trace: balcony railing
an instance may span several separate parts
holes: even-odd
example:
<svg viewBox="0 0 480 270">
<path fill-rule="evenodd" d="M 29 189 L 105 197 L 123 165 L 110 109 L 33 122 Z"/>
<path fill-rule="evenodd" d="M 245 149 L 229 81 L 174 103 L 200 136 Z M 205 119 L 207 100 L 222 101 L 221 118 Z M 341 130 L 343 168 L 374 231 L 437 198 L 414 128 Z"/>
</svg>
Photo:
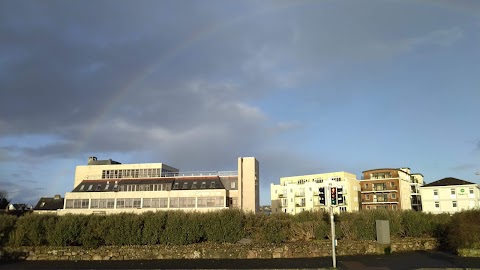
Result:
<svg viewBox="0 0 480 270">
<path fill-rule="evenodd" d="M 380 188 L 363 189 L 362 188 L 361 193 L 367 193 L 384 192 L 398 192 L 397 187 L 398 186 L 392 186 L 394 187 Z"/>
</svg>

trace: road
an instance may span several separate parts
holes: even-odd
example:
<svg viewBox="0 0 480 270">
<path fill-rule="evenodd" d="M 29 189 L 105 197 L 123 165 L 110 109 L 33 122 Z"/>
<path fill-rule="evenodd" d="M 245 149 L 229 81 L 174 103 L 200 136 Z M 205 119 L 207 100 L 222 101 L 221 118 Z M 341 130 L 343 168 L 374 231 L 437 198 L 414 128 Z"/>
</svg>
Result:
<svg viewBox="0 0 480 270">
<path fill-rule="evenodd" d="M 138 261 L 30 261 L 0 262 L 0 269 L 319 269 L 332 267 L 332 259 L 328 257 L 320 258 L 269 259 L 208 259 L 162 260 Z M 362 270 L 385 270 L 390 269 L 394 270 L 413 269 L 480 269 L 480 258 L 465 258 L 442 252 L 425 252 L 402 253 L 397 253 L 386 255 L 339 256 L 337 259 L 337 266 L 339 269 Z"/>
</svg>

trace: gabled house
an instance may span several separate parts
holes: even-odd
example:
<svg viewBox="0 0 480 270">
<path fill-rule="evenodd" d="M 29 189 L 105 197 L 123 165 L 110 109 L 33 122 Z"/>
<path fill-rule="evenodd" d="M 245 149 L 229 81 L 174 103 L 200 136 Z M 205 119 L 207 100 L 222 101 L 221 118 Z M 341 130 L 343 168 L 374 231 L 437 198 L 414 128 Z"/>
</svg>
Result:
<svg viewBox="0 0 480 270">
<path fill-rule="evenodd" d="M 53 197 L 43 197 L 41 198 L 33 209 L 34 213 L 38 213 L 42 214 L 47 213 L 52 213 L 56 214 L 59 209 L 63 209 L 64 205 L 64 198 L 61 197 L 61 195 L 56 195 L 52 198 Z"/>
<path fill-rule="evenodd" d="M 8 214 L 20 216 L 27 212 L 30 212 L 32 209 L 32 207 L 26 204 L 13 204 L 9 203 L 5 210 L 5 213 Z"/>
<path fill-rule="evenodd" d="M 433 213 L 455 213 L 464 210 L 477 208 L 480 206 L 479 202 L 480 196 L 480 189 L 479 185 L 471 182 L 451 177 L 447 177 L 425 185 L 419 188 L 422 199 L 422 203 L 423 211 Z"/>
</svg>

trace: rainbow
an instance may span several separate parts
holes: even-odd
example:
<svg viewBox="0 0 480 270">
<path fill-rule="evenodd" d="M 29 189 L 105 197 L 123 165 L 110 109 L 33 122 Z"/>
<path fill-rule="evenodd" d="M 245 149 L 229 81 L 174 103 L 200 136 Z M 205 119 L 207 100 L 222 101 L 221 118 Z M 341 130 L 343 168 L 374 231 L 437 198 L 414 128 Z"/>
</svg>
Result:
<svg viewBox="0 0 480 270">
<path fill-rule="evenodd" d="M 309 4 L 317 4 L 322 2 L 316 1 L 293 1 L 282 3 L 241 16 L 236 17 L 221 25 L 217 24 L 213 25 L 209 25 L 197 31 L 180 43 L 156 57 L 152 58 L 152 62 L 130 79 L 128 79 L 129 82 L 114 95 L 108 103 L 102 108 L 88 127 L 84 131 L 79 140 L 72 151 L 74 155 L 82 151 L 94 132 L 107 118 L 112 110 L 119 105 L 130 92 L 134 90 L 137 86 L 154 72 L 158 66 L 162 65 L 167 60 L 179 54 L 184 50 L 199 42 L 208 38 L 219 32 L 225 31 L 233 25 L 249 19 L 253 17 L 268 13 L 276 12 L 282 10 Z M 475 13 L 474 11 L 459 3 L 451 2 L 442 2 L 435 0 L 431 0 L 425 3 L 442 8 L 449 9 L 454 8 L 458 10 Z"/>
</svg>

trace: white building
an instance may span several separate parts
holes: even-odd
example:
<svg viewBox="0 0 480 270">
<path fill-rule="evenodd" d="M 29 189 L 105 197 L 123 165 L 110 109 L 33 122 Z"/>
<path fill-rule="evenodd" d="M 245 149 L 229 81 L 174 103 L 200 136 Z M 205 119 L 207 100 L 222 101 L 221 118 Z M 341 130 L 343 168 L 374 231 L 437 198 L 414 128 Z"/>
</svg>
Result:
<svg viewBox="0 0 480 270">
<path fill-rule="evenodd" d="M 87 165 L 77 166 L 74 181 L 74 189 L 70 192 L 66 193 L 64 207 L 58 214 L 76 213 L 87 214 L 95 213 L 100 214 L 106 214 L 124 212 L 134 212 L 139 213 L 149 211 L 166 210 L 207 211 L 231 208 L 237 208 L 255 213 L 259 211 L 259 163 L 254 157 L 238 158 L 238 171 L 181 172 L 176 168 L 160 163 L 124 164 L 111 160 L 97 160 L 96 157 L 90 157 Z"/>
<path fill-rule="evenodd" d="M 282 212 L 292 214 L 296 214 L 305 211 L 312 211 L 327 210 L 329 203 L 330 192 L 329 188 L 332 187 L 342 188 L 344 204 L 336 206 L 334 212 L 359 211 L 360 184 L 355 175 L 347 172 L 333 172 L 329 173 L 307 175 L 286 177 L 280 178 L 280 185 L 271 184 L 271 205 L 272 213 L 277 213 Z M 319 190 L 321 187 L 325 188 L 325 195 L 327 202 L 327 206 L 321 205 L 319 201 Z"/>
<path fill-rule="evenodd" d="M 425 185 L 419 188 L 422 200 L 423 211 L 433 213 L 455 213 L 464 210 L 478 208 L 479 206 L 480 192 L 480 188 L 478 184 L 472 183 L 464 180 L 448 177 Z"/>
</svg>

